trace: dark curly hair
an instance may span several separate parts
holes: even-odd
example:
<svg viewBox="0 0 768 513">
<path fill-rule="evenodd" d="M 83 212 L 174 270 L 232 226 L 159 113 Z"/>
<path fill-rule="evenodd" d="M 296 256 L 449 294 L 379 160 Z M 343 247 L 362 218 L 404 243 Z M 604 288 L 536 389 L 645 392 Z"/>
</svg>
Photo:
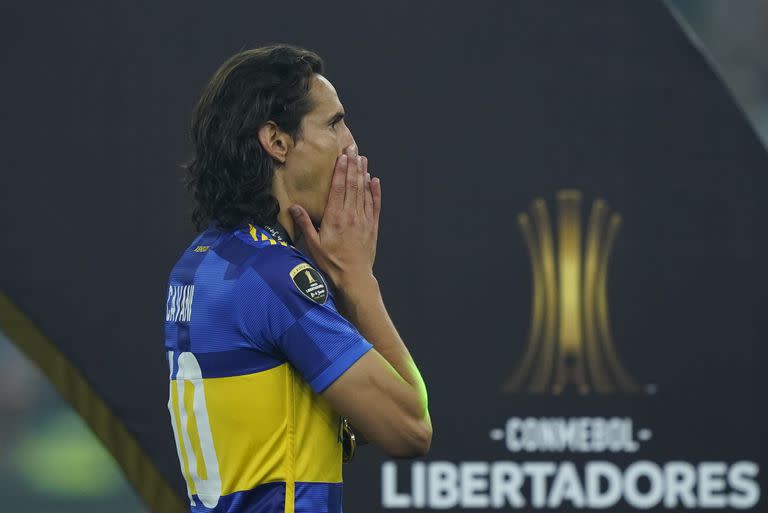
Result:
<svg viewBox="0 0 768 513">
<path fill-rule="evenodd" d="M 299 47 L 281 44 L 246 50 L 231 57 L 218 69 L 206 86 L 194 110 L 191 125 L 191 136 L 194 147 L 194 156 L 184 167 L 187 171 L 187 185 L 193 193 L 196 204 L 191 218 L 199 230 L 212 220 L 224 228 L 232 228 L 246 221 L 258 224 L 270 224 L 276 222 L 279 206 L 271 191 L 274 170 L 277 164 L 262 147 L 257 136 L 259 129 L 268 121 L 273 121 L 284 131 L 297 140 L 301 138 L 300 128 L 301 120 L 313 107 L 309 94 L 312 75 L 323 73 L 323 61 L 316 53 Z"/>
</svg>

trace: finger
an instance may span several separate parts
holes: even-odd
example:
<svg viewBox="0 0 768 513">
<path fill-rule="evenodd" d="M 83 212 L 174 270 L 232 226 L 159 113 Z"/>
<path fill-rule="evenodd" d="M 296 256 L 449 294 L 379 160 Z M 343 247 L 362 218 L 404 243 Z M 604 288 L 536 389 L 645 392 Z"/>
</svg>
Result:
<svg viewBox="0 0 768 513">
<path fill-rule="evenodd" d="M 365 174 L 363 170 L 365 157 L 358 156 L 358 170 L 356 178 L 357 183 L 356 196 L 356 214 L 359 218 L 364 215 L 365 187 Z"/>
<path fill-rule="evenodd" d="M 300 229 L 309 247 L 313 249 L 319 247 L 320 243 L 319 235 L 310 218 L 309 215 L 304 208 L 299 205 L 295 204 L 288 209 L 293 218 L 296 226 Z"/>
<path fill-rule="evenodd" d="M 363 164 L 363 171 L 365 175 L 364 211 L 366 218 L 371 219 L 373 218 L 373 201 L 371 189 L 371 179 L 370 174 L 368 171 L 368 159 L 364 157 Z"/>
<path fill-rule="evenodd" d="M 329 193 L 328 203 L 326 209 L 333 211 L 340 211 L 343 207 L 346 190 L 346 175 L 348 163 L 348 156 L 343 154 L 336 158 L 337 159 L 332 180 L 331 189 Z"/>
<path fill-rule="evenodd" d="M 371 187 L 373 206 L 373 218 L 375 222 L 375 226 L 378 228 L 379 221 L 382 201 L 382 192 L 381 181 L 379 177 L 374 177 L 371 181 Z"/>
<path fill-rule="evenodd" d="M 346 178 L 346 188 L 344 200 L 344 209 L 347 210 L 354 211 L 357 199 L 357 179 L 358 167 L 357 150 L 355 146 L 352 146 L 348 154 Z"/>
</svg>

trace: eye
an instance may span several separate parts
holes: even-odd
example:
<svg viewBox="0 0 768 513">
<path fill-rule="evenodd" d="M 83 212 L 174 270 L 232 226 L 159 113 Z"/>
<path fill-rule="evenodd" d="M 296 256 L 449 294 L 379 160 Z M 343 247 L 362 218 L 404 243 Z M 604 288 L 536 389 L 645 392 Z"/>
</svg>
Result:
<svg viewBox="0 0 768 513">
<path fill-rule="evenodd" d="M 333 130 L 336 130 L 337 126 L 339 123 L 344 121 L 345 117 L 344 113 L 340 113 L 333 117 L 328 126 Z"/>
</svg>

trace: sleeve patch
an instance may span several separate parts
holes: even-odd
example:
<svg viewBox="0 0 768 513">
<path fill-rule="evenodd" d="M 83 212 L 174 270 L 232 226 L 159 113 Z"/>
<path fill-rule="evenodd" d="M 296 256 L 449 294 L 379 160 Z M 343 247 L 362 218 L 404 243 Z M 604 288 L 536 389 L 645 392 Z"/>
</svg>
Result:
<svg viewBox="0 0 768 513">
<path fill-rule="evenodd" d="M 309 299 L 318 304 L 322 305 L 327 301 L 328 293 L 328 289 L 325 280 L 319 272 L 307 263 L 303 263 L 294 267 L 289 274 L 295 285 L 300 292 Z"/>
</svg>

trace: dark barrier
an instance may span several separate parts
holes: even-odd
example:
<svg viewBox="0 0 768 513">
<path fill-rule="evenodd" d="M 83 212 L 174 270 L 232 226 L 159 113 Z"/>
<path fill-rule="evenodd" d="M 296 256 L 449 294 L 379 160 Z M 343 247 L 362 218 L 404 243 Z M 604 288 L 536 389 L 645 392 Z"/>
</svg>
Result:
<svg viewBox="0 0 768 513">
<path fill-rule="evenodd" d="M 180 510 L 183 490 L 166 407 L 168 384 L 161 339 L 167 271 L 193 235 L 179 165 L 188 155 L 186 132 L 191 108 L 205 81 L 226 57 L 245 47 L 282 40 L 315 49 L 325 58 L 359 144 L 384 184 L 384 207 L 377 271 L 391 313 L 427 381 L 435 433 L 431 455 L 423 461 L 390 461 L 369 447 L 345 468 L 345 507 L 354 512 L 402 509 L 601 509 L 764 509 L 766 447 L 764 310 L 766 303 L 766 154 L 721 82 L 660 2 L 494 2 L 467 4 L 439 2 L 203 4 L 51 5 L 44 14 L 23 3 L 8 10 L 14 50 L 5 55 L 3 116 L 2 265 L 0 288 L 28 318 L 3 302 L 2 328 L 41 365 L 56 357 L 58 373 L 79 368 L 82 380 L 59 385 L 118 457 L 132 482 L 155 511 Z M 45 336 L 21 328 L 29 319 Z M 153 467 L 171 486 L 147 473 Z"/>
</svg>

